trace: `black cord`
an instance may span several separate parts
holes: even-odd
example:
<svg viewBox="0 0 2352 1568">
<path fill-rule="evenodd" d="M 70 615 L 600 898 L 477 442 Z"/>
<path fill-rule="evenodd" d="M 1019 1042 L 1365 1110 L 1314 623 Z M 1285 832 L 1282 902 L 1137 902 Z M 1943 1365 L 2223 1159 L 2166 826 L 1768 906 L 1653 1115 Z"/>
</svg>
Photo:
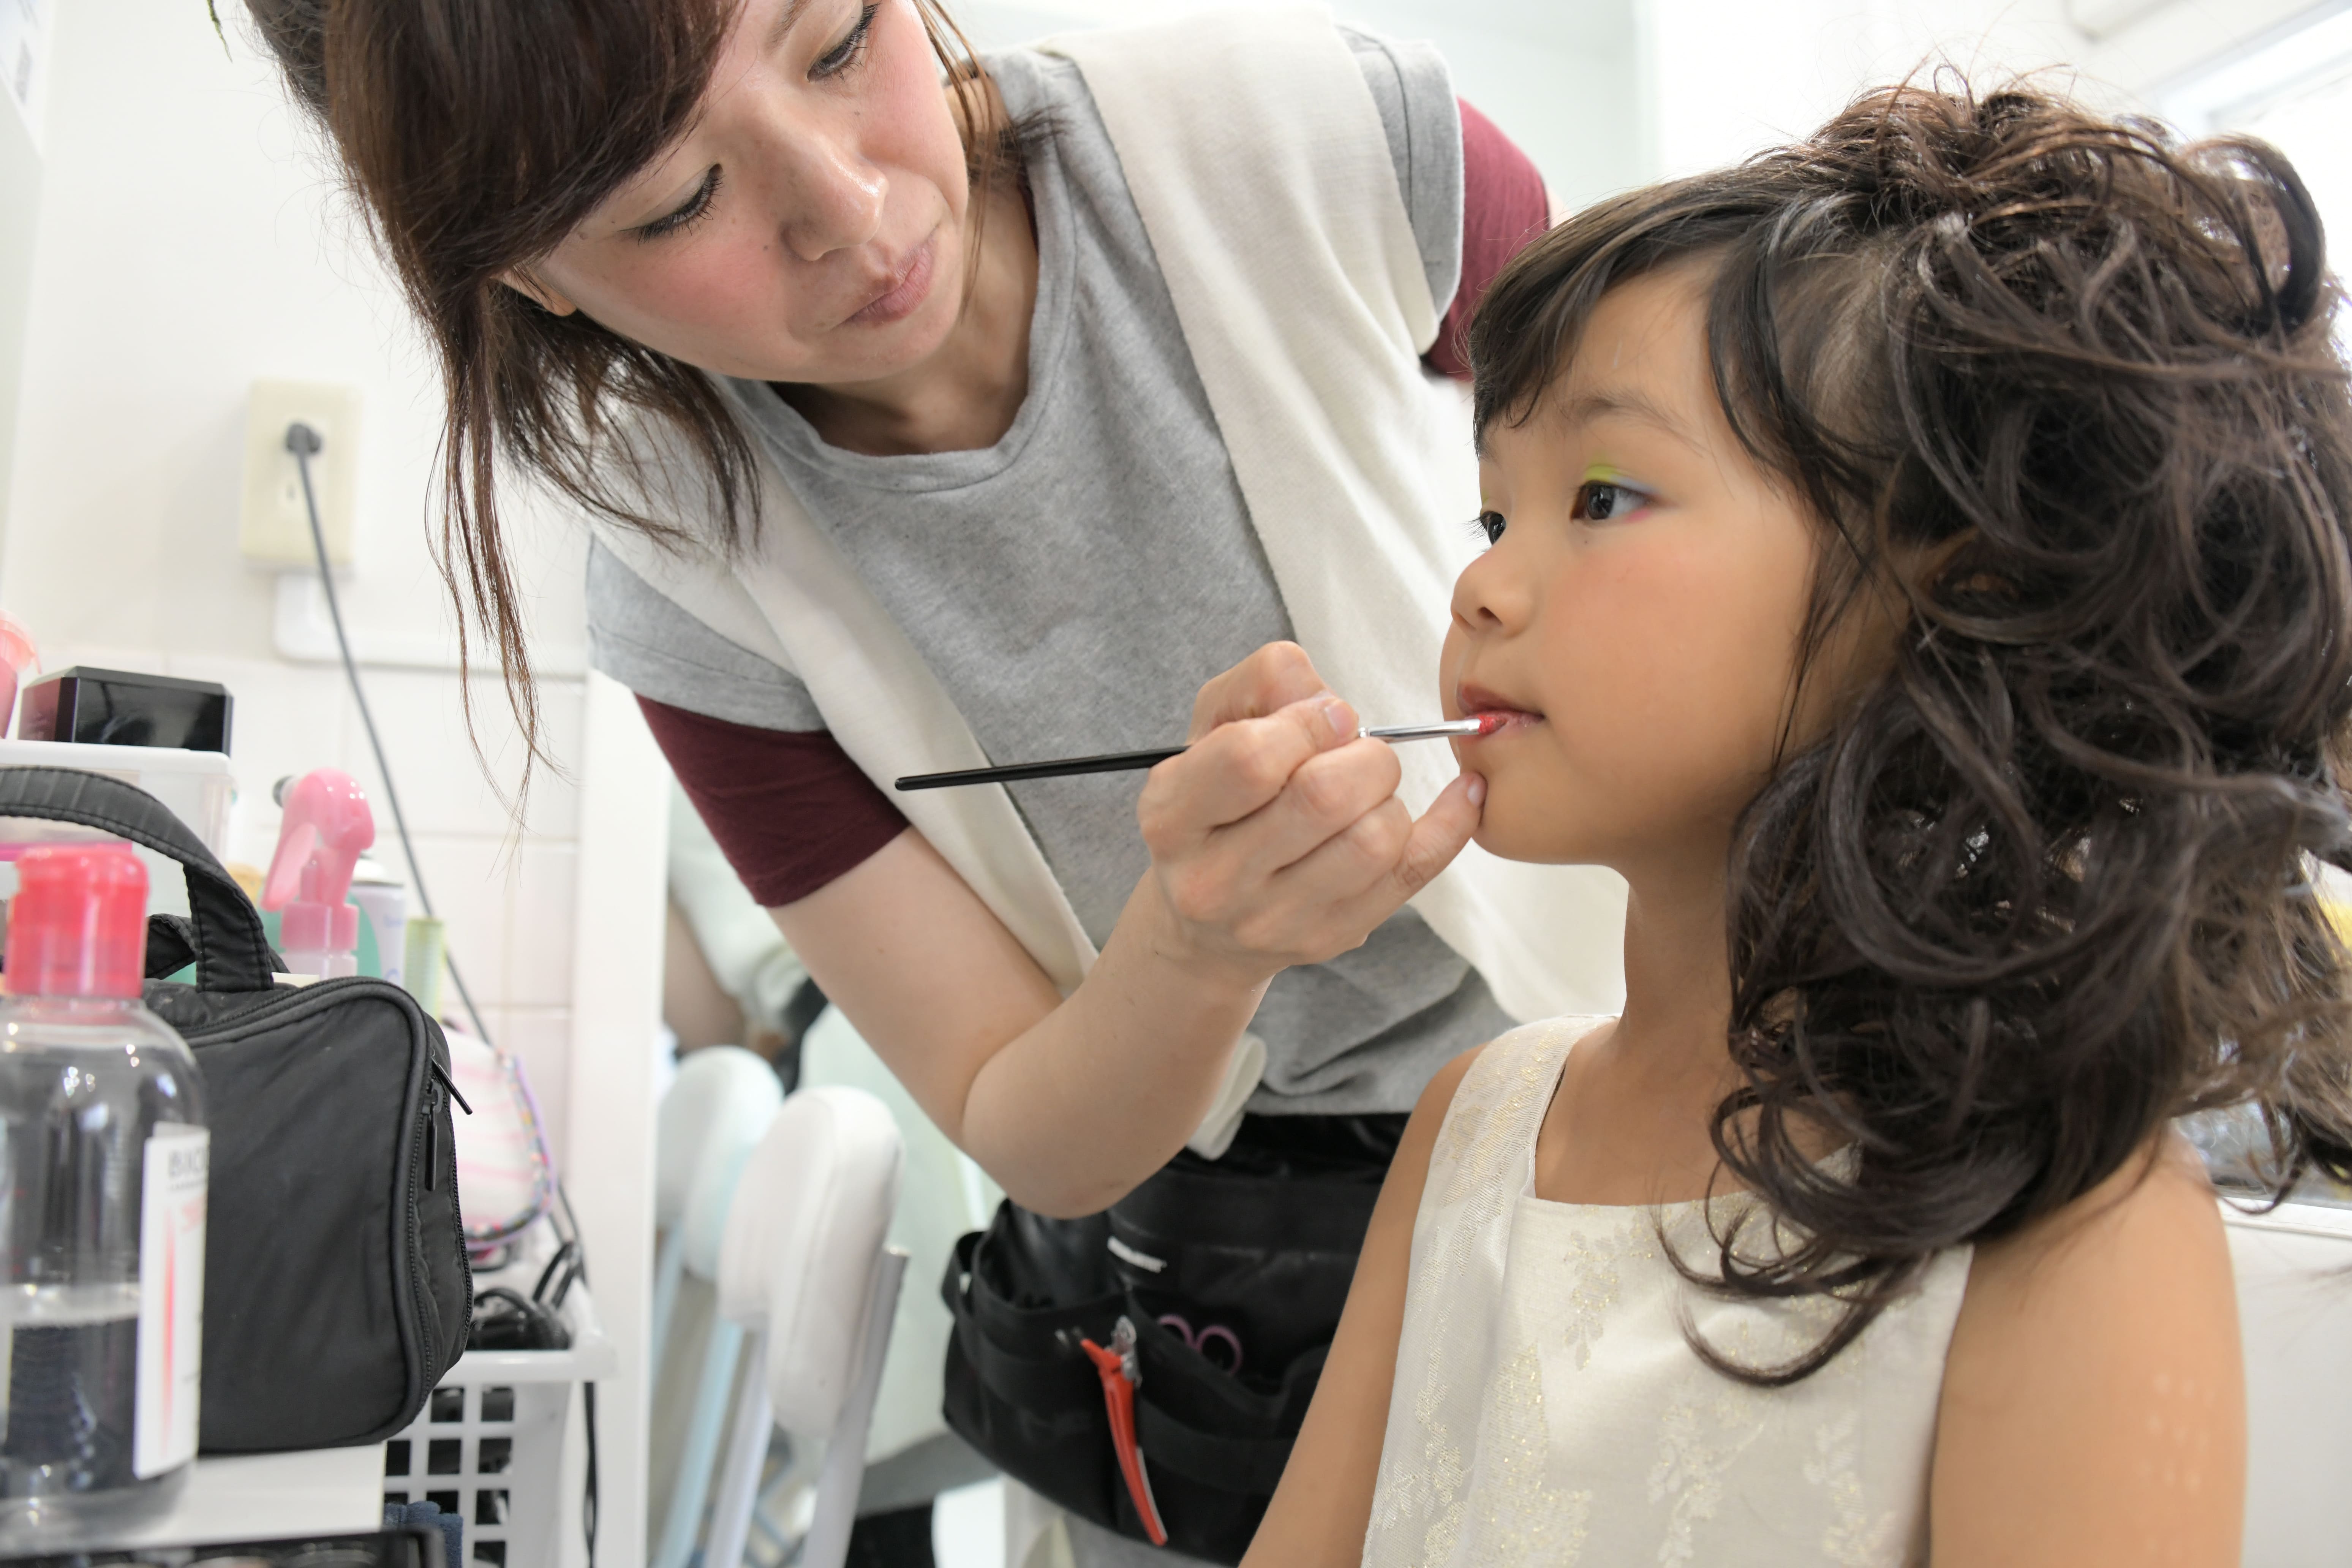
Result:
<svg viewBox="0 0 2352 1568">
<path fill-rule="evenodd" d="M 543 1270 L 531 1292 L 532 1300 L 542 1303 L 551 1310 L 560 1310 L 572 1285 L 583 1277 L 584 1271 L 581 1259 L 581 1249 L 577 1241 L 566 1241 L 559 1248 Z M 551 1281 L 554 1287 L 551 1296 L 550 1290 Z"/>
<path fill-rule="evenodd" d="M 596 1384 L 592 1381 L 583 1384 L 585 1415 L 586 1468 L 583 1514 L 587 1568 L 594 1568 L 599 1510 L 596 1396 Z"/>
<path fill-rule="evenodd" d="M 313 487 L 310 459 L 323 448 L 323 439 L 308 425 L 297 420 L 289 426 L 284 445 L 297 461 L 316 559 L 341 661 L 373 752 L 422 910 L 430 918 L 435 911 L 395 789 L 394 779 L 369 707 L 341 613 Z M 487 1044 L 493 1043 L 461 974 L 454 953 L 445 953 L 446 967 L 478 1037 Z"/>
</svg>

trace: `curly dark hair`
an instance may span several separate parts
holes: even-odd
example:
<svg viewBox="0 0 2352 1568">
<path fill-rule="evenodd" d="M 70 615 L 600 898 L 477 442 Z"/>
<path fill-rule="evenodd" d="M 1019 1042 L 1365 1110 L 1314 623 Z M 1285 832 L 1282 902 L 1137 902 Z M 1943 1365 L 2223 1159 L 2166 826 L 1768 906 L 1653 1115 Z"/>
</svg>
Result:
<svg viewBox="0 0 2352 1568">
<path fill-rule="evenodd" d="M 2318 214 L 2287 159 L 2251 139 L 2182 145 L 2154 122 L 2105 119 L 2025 83 L 1981 96 L 1938 82 L 1869 93 L 1801 143 L 1596 205 L 1530 246 L 1495 284 L 1470 330 L 1479 426 L 1528 420 L 1610 287 L 1664 266 L 1706 267 L 1707 344 L 1719 403 L 1748 451 L 1805 501 L 1826 531 L 1796 678 L 1844 615 L 1868 595 L 1899 625 L 1888 666 L 1816 739 L 1790 740 L 1740 824 L 1729 863 L 1730 1054 L 1743 1080 L 1711 1120 L 1721 1166 L 1795 1228 L 1772 1248 L 1741 1248 L 1739 1220 L 1717 1226 L 1721 1290 L 1743 1298 L 1827 1296 L 1843 1304 L 1833 1331 L 1786 1365 L 1717 1367 L 1759 1384 L 1794 1382 L 1834 1358 L 1945 1247 L 2008 1235 L 2088 1193 L 2183 1113 L 2250 1102 L 2269 1129 L 2268 1180 L 2281 1193 L 2312 1168 L 2352 1177 L 2352 1070 L 2347 953 L 2314 890 L 2317 860 L 2352 866 L 2352 826 L 2338 781 L 2352 684 L 2352 419 Z M 1853 1160 L 1815 1164 L 1794 1136 L 1808 1122 L 1852 1147 Z"/>
</svg>

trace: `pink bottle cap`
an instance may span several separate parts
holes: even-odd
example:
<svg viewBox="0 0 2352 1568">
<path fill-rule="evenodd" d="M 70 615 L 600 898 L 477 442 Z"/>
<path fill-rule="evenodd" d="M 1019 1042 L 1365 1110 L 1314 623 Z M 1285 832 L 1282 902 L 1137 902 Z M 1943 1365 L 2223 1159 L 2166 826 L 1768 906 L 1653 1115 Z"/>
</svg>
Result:
<svg viewBox="0 0 2352 1568">
<path fill-rule="evenodd" d="M 140 995 L 145 963 L 147 876 L 145 867 L 128 846 L 38 846 L 18 858 L 19 891 L 10 903 L 5 979 L 8 994 L 22 996 L 136 998 Z"/>
</svg>

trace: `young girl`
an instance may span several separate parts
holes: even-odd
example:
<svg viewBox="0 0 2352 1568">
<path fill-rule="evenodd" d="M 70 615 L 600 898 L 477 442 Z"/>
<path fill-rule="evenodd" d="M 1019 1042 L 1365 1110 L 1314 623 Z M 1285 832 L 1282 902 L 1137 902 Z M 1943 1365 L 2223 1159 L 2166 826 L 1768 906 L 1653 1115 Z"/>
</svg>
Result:
<svg viewBox="0 0 2352 1568">
<path fill-rule="evenodd" d="M 1478 841 L 1507 858 L 1612 866 L 1632 884 L 1623 1016 L 1530 1026 L 1455 1061 L 1422 1097 L 1388 1182 L 1320 1390 L 1249 1562 L 1283 1564 L 2231 1563 L 2240 1540 L 2246 1434 L 2231 1273 L 2211 1188 L 2168 1122 L 2188 1110 L 2252 1100 L 2273 1129 L 2279 1181 L 2352 1164 L 2345 954 L 2310 894 L 2316 862 L 2352 848 L 2336 769 L 2352 694 L 2352 427 L 2315 213 L 2284 160 L 2256 144 L 2185 148 L 2023 88 L 1983 99 L 1907 87 L 1862 100 L 1807 142 L 1727 171 L 1627 195 L 1555 228 L 1500 279 L 1473 328 L 1488 552 L 1460 578 L 1442 676 L 1450 712 L 1503 717 L 1461 754 L 1488 786 Z"/>
</svg>

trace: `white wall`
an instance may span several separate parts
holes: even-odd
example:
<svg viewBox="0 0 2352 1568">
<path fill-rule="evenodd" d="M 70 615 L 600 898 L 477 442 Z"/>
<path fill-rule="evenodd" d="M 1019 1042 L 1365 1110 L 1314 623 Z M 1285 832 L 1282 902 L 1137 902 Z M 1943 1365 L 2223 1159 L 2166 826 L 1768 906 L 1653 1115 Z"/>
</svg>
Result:
<svg viewBox="0 0 2352 1568">
<path fill-rule="evenodd" d="M 41 161 L 28 127 L 11 99 L 0 93 L 0 562 L 4 562 L 7 482 L 13 465 L 14 441 L 40 192 Z"/>
<path fill-rule="evenodd" d="M 1765 5 L 1731 0 L 1641 0 L 1642 79 L 1655 132 L 1658 174 L 1671 176 L 1715 167 L 1808 132 L 1862 89 L 1950 66 L 1980 87 L 2028 71 L 2111 110 L 2152 111 L 2168 85 L 2304 14 L 2332 8 L 2336 0 L 1775 0 Z"/>
<path fill-rule="evenodd" d="M 1438 45 L 1453 70 L 1455 90 L 1484 111 L 1522 147 L 1543 172 L 1555 201 L 1575 206 L 1646 178 L 1651 160 L 1636 70 L 1637 34 L 1635 0 L 1337 0 L 1332 8 L 1345 21 L 1393 37 L 1427 39 Z M 1232 0 L 947 0 L 951 14 L 983 50 L 1075 28 L 1147 21 L 1213 10 Z"/>
<path fill-rule="evenodd" d="M 248 385 L 261 376 L 353 384 L 363 396 L 353 565 L 343 592 L 360 644 L 400 645 L 404 667 L 367 670 L 371 699 L 451 944 L 494 1038 L 522 1056 L 563 1160 L 624 1178 L 649 1161 L 651 1054 L 658 1005 L 660 885 L 639 873 L 665 841 L 659 814 L 606 809 L 583 829 L 579 783 L 542 768 L 520 826 L 478 765 L 466 732 L 451 611 L 426 544 L 440 410 L 438 383 L 397 294 L 232 0 L 226 52 L 198 0 L 64 0 L 57 18 L 21 383 L 8 372 L 5 320 L 0 320 L 0 381 L 20 395 L 0 557 L 0 605 L 34 631 L 49 668 L 77 662 L 222 680 L 236 698 L 231 858 L 265 864 L 278 826 L 268 787 L 279 776 L 329 764 L 354 773 L 377 800 L 379 858 L 404 871 L 382 790 L 339 668 L 280 658 L 272 637 L 275 579 L 238 557 L 236 516 Z M 590 1181 L 581 1205 L 625 1371 L 604 1395 L 604 1562 L 629 1568 L 643 1542 L 640 1370 L 650 1224 L 623 1187 Z M 586 754 L 581 539 L 569 526 L 519 517 L 538 660 L 565 674 L 542 685 L 549 749 L 567 767 Z M 633 798 L 663 776 L 631 705 L 597 707 L 604 798 Z M 520 749 L 494 668 L 472 682 L 477 729 L 505 787 L 516 781 Z M 645 919 L 579 919 L 583 870 L 592 885 L 642 893 Z"/>
</svg>

